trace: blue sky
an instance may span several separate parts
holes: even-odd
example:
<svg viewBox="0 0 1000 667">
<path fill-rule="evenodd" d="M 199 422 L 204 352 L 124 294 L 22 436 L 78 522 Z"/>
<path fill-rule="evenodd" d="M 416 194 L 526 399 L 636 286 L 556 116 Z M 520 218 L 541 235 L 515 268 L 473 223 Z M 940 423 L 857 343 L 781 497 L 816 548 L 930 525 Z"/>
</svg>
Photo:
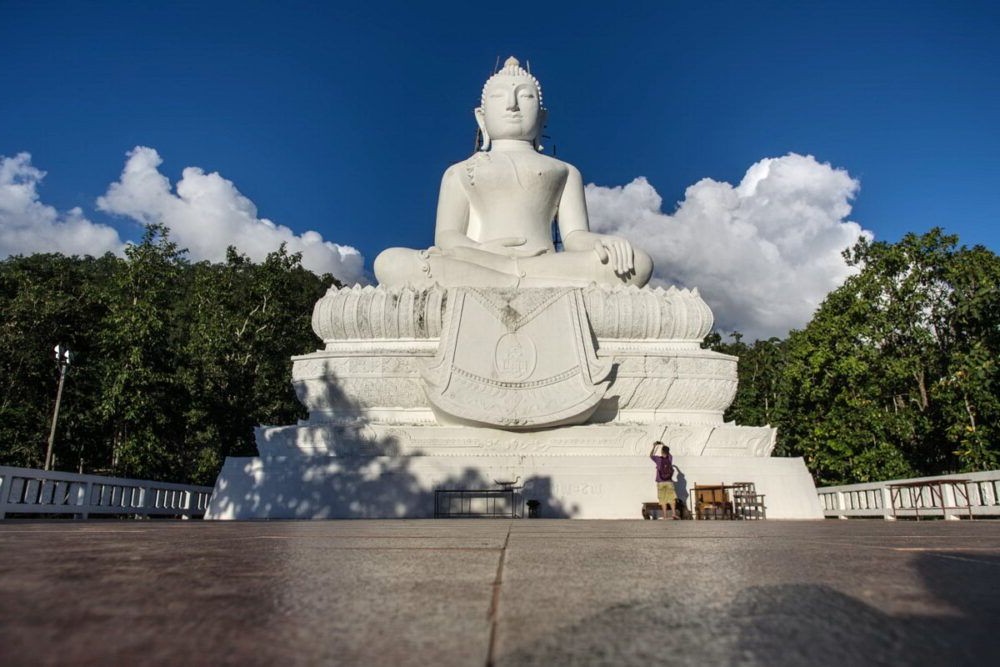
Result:
<svg viewBox="0 0 1000 667">
<path fill-rule="evenodd" d="M 173 189 L 191 166 L 230 182 L 230 189 L 191 176 L 191 191 L 211 190 L 219 202 L 236 190 L 257 207 L 246 215 L 287 227 L 294 236 L 315 230 L 327 241 L 357 249 L 369 270 L 376 253 L 390 245 L 424 247 L 431 244 L 437 188 L 442 170 L 471 152 L 475 129 L 471 112 L 497 59 L 516 54 L 541 81 L 550 119 L 547 144 L 594 183 L 595 226 L 609 231 L 657 236 L 711 248 L 715 235 L 740 233 L 723 227 L 699 239 L 704 223 L 690 218 L 691 233 L 671 237 L 677 205 L 701 178 L 737 186 L 755 163 L 792 154 L 815 157 L 784 181 L 820 179 L 794 190 L 829 214 L 823 239 L 777 249 L 786 265 L 827 266 L 811 293 L 799 295 L 796 314 L 768 315 L 766 302 L 739 306 L 764 294 L 746 293 L 733 303 L 709 299 L 721 324 L 768 334 L 803 325 L 802 314 L 846 274 L 828 266 L 836 240 L 856 238 L 860 228 L 885 241 L 940 225 L 966 242 L 1000 250 L 994 200 L 1000 190 L 1000 9 L 995 2 L 826 2 L 448 3 L 264 3 L 0 2 L 0 36 L 6 63 L 0 70 L 0 155 L 7 157 L 11 183 L 30 183 L 29 199 L 59 224 L 81 219 L 136 239 L 140 222 L 173 215 L 175 191 L 154 193 L 159 204 L 144 202 L 133 184 L 112 193 L 130 151 L 140 145 L 156 152 L 141 154 L 144 173 L 165 176 Z M 686 270 L 668 248 L 658 264 L 659 283 L 699 281 L 703 293 L 743 283 L 762 267 L 738 267 L 729 279 L 710 284 L 727 266 Z M 662 197 L 661 216 L 642 208 L 651 227 L 632 226 L 624 203 Z M 773 245 L 762 230 L 760 244 L 719 251 L 729 262 Z M 23 226 L 36 219 L 8 204 L 5 224 Z M 747 223 L 766 229 L 774 212 L 750 215 Z M 793 276 L 761 287 L 780 291 L 803 281 Z M 0 229 L 0 254 L 27 250 L 5 240 Z M 801 201 L 790 199 L 781 216 L 800 209 Z M 833 174 L 848 174 L 854 185 L 831 181 Z M 782 222 L 782 238 L 794 231 L 791 219 Z"/>
</svg>

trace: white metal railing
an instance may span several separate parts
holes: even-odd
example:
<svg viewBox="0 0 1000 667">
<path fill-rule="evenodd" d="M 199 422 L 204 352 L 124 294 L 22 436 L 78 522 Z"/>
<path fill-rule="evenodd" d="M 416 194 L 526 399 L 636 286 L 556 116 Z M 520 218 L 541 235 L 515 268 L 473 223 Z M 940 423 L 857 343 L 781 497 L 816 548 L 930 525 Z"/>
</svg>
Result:
<svg viewBox="0 0 1000 667">
<path fill-rule="evenodd" d="M 1000 518 L 1000 470 L 826 487 L 818 488 L 819 500 L 826 517 L 842 518 L 863 517 L 882 517 L 889 521 L 898 518 L 918 518 L 935 516 L 953 519 L 994 516 Z"/>
<path fill-rule="evenodd" d="M 84 519 L 93 514 L 114 514 L 144 516 L 181 516 L 185 518 L 204 516 L 213 487 L 158 482 L 12 467 L 0 467 L 0 520 L 8 514 L 70 514 Z"/>
</svg>

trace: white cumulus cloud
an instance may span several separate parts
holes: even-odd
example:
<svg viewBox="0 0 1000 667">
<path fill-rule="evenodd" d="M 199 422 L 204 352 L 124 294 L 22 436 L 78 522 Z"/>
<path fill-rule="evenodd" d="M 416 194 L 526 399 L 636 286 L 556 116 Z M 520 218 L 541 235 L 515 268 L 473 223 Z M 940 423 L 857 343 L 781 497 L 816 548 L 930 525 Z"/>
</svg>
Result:
<svg viewBox="0 0 1000 667">
<path fill-rule="evenodd" d="M 355 248 L 325 241 L 319 233 L 310 230 L 298 236 L 289 228 L 259 217 L 255 204 L 239 192 L 234 183 L 214 172 L 207 174 L 198 167 L 186 167 L 173 192 L 169 179 L 158 170 L 163 160 L 153 148 L 139 146 L 129 152 L 121 175 L 97 201 L 98 209 L 109 213 L 126 216 L 144 224 L 161 223 L 170 228 L 172 238 L 196 260 L 223 261 L 227 246 L 231 245 L 258 262 L 284 242 L 291 253 L 302 253 L 302 266 L 316 273 L 331 273 L 347 285 L 363 279 L 363 257 Z"/>
<path fill-rule="evenodd" d="M 71 255 L 101 255 L 107 252 L 120 252 L 124 245 L 116 230 L 111 227 L 89 221 L 78 207 L 62 213 L 40 201 L 38 187 L 45 176 L 44 172 L 31 165 L 31 154 L 24 152 L 12 157 L 0 156 L 0 258 L 12 255 L 55 252 Z"/>
<path fill-rule="evenodd" d="M 649 253 L 655 264 L 653 284 L 697 287 L 715 315 L 717 329 L 726 333 L 738 329 L 750 340 L 772 336 L 784 337 L 790 329 L 804 327 L 823 298 L 856 270 L 846 265 L 840 252 L 871 233 L 849 219 L 851 202 L 861 185 L 846 172 L 804 155 L 790 154 L 783 157 L 763 159 L 750 167 L 738 186 L 706 178 L 689 187 L 672 215 L 662 212 L 662 199 L 644 177 L 620 187 L 587 186 L 587 201 L 593 230 L 625 236 Z"/>
</svg>

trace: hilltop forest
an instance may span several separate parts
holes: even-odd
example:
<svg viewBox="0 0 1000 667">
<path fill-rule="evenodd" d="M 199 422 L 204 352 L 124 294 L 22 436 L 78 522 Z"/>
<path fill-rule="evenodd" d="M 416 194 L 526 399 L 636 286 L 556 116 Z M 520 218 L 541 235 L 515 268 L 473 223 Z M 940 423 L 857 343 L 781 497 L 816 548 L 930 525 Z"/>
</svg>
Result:
<svg viewBox="0 0 1000 667">
<path fill-rule="evenodd" d="M 290 386 L 291 356 L 315 350 L 320 345 L 309 327 L 312 305 L 336 280 L 303 270 L 298 256 L 280 249 L 258 264 L 231 248 L 224 263 L 190 262 L 162 226 L 153 225 L 120 257 L 15 256 L 0 262 L 0 465 L 43 466 L 58 375 L 51 348 L 58 343 L 74 351 L 65 385 L 55 447 L 55 468 L 142 478 L 211 484 L 226 455 L 254 455 L 253 429 L 255 425 L 291 423 L 305 415 Z M 997 468 L 1000 461 L 1000 368 L 1000 258 L 985 248 L 958 246 L 958 239 L 937 229 L 893 243 L 861 241 L 843 255 L 859 271 L 827 296 L 807 325 L 786 337 L 745 343 L 739 333 L 708 335 L 703 346 L 739 357 L 739 390 L 725 418 L 742 424 L 778 427 L 778 455 L 803 456 L 819 485 Z"/>
<path fill-rule="evenodd" d="M 331 276 L 318 277 L 300 266 L 300 258 L 281 249 L 257 264 L 230 248 L 225 263 L 189 262 L 163 226 L 149 226 L 140 242 L 126 248 L 124 257 L 67 257 L 53 253 L 12 257 L 0 263 L 0 464 L 42 468 L 58 378 L 52 348 L 59 343 L 73 352 L 64 388 L 54 451 L 54 469 L 102 473 L 136 478 L 211 484 L 227 455 L 255 455 L 254 425 L 290 423 L 306 415 L 290 386 L 291 355 L 315 350 L 320 345 L 309 327 L 313 303 L 335 282 Z"/>
</svg>

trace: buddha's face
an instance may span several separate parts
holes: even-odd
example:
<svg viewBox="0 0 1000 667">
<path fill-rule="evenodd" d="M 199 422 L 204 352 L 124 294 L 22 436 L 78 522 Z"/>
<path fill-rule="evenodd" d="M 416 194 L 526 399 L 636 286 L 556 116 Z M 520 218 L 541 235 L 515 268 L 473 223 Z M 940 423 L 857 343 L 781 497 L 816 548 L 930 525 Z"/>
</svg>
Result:
<svg viewBox="0 0 1000 667">
<path fill-rule="evenodd" d="M 539 136 L 543 117 L 539 102 L 539 94 L 535 84 L 530 78 L 519 76 L 501 76 L 495 78 L 489 85 L 485 92 L 482 109 L 477 112 L 491 141 L 507 139 L 533 141 Z"/>
</svg>

